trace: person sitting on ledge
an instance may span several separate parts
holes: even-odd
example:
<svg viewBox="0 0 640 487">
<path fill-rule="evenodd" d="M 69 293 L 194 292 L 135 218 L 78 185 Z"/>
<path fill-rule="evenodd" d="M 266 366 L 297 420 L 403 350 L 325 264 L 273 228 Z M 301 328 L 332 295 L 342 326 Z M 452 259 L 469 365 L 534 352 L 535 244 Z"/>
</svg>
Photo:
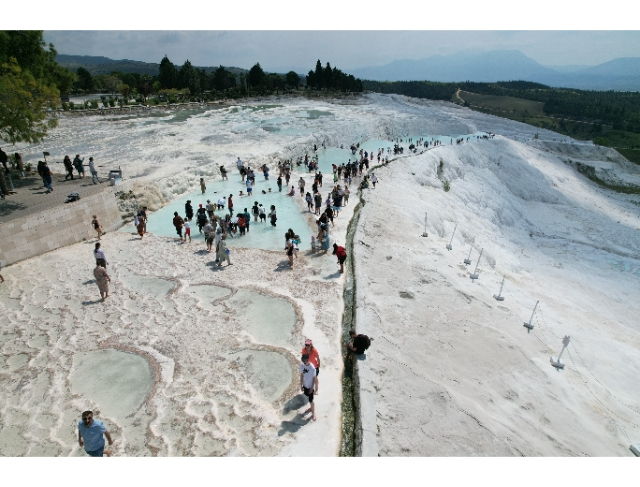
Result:
<svg viewBox="0 0 640 487">
<path fill-rule="evenodd" d="M 351 336 L 351 341 L 344 346 L 347 348 L 347 359 L 352 354 L 360 355 L 365 353 L 365 352 L 369 347 L 371 343 L 370 339 L 367 335 L 361 334 L 357 334 L 353 329 L 349 331 L 350 338 Z"/>
</svg>

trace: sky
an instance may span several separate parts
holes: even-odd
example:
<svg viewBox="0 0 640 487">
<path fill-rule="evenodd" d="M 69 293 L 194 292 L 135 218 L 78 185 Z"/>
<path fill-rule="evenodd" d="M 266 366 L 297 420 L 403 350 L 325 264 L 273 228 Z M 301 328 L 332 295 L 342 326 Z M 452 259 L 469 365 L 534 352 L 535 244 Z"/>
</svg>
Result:
<svg viewBox="0 0 640 487">
<path fill-rule="evenodd" d="M 44 30 L 45 40 L 54 44 L 60 54 L 90 55 L 159 63 L 165 53 L 174 64 L 181 65 L 188 58 L 195 66 L 231 66 L 249 68 L 257 62 L 267 71 L 285 72 L 292 69 L 304 73 L 313 68 L 317 59 L 344 70 L 362 67 L 382 65 L 398 59 L 420 59 L 435 55 L 453 54 L 462 50 L 489 50 L 508 49 L 519 50 L 541 64 L 550 66 L 567 65 L 595 65 L 621 57 L 640 57 L 640 31 L 534 31 L 468 30 L 464 31 L 402 30 L 389 31 L 325 30 L 294 31 L 226 30 L 166 30 L 162 31 L 118 30 L 74 31 Z"/>
</svg>

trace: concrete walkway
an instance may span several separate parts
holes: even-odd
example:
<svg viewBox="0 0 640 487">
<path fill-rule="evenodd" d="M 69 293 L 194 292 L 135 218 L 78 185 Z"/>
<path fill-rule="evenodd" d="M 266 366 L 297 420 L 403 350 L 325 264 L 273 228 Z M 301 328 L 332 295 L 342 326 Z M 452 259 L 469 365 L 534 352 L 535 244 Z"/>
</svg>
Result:
<svg viewBox="0 0 640 487">
<path fill-rule="evenodd" d="M 0 200 L 0 223 L 5 223 L 12 220 L 24 217 L 65 204 L 68 194 L 75 191 L 79 193 L 82 198 L 99 193 L 111 188 L 106 173 L 99 174 L 102 184 L 93 184 L 90 174 L 87 169 L 84 179 L 77 178 L 65 181 L 63 173 L 53 173 L 53 192 L 47 194 L 41 178 L 37 173 L 32 172 L 24 179 L 19 178 L 17 171 L 12 171 L 13 184 L 16 192 L 5 196 L 5 200 Z M 54 166 L 52 170 L 59 169 Z"/>
</svg>

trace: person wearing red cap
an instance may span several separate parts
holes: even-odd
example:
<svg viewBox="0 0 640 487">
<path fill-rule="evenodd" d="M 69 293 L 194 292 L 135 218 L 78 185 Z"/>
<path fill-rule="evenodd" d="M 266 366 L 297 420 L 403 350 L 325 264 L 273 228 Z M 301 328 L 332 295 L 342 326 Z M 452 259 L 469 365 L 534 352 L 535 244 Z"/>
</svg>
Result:
<svg viewBox="0 0 640 487">
<path fill-rule="evenodd" d="M 303 354 L 309 354 L 309 360 L 316 369 L 316 376 L 320 375 L 319 374 L 320 368 L 320 361 L 319 354 L 316 348 L 314 347 L 311 339 L 305 339 L 305 345 L 301 352 Z"/>
</svg>

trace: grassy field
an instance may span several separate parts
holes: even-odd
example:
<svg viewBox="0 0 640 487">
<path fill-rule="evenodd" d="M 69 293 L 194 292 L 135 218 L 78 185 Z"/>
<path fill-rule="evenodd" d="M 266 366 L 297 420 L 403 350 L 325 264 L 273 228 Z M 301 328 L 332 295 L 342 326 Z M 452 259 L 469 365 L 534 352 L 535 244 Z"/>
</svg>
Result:
<svg viewBox="0 0 640 487">
<path fill-rule="evenodd" d="M 636 164 L 640 165 L 640 149 L 628 149 L 616 148 L 616 150 L 628 160 Z"/>
<path fill-rule="evenodd" d="M 513 116 L 517 118 L 528 117 L 545 117 L 543 110 L 544 103 L 508 96 L 502 96 L 482 95 L 461 91 L 459 91 L 459 97 L 466 102 L 473 108 L 477 107 Z"/>
</svg>

